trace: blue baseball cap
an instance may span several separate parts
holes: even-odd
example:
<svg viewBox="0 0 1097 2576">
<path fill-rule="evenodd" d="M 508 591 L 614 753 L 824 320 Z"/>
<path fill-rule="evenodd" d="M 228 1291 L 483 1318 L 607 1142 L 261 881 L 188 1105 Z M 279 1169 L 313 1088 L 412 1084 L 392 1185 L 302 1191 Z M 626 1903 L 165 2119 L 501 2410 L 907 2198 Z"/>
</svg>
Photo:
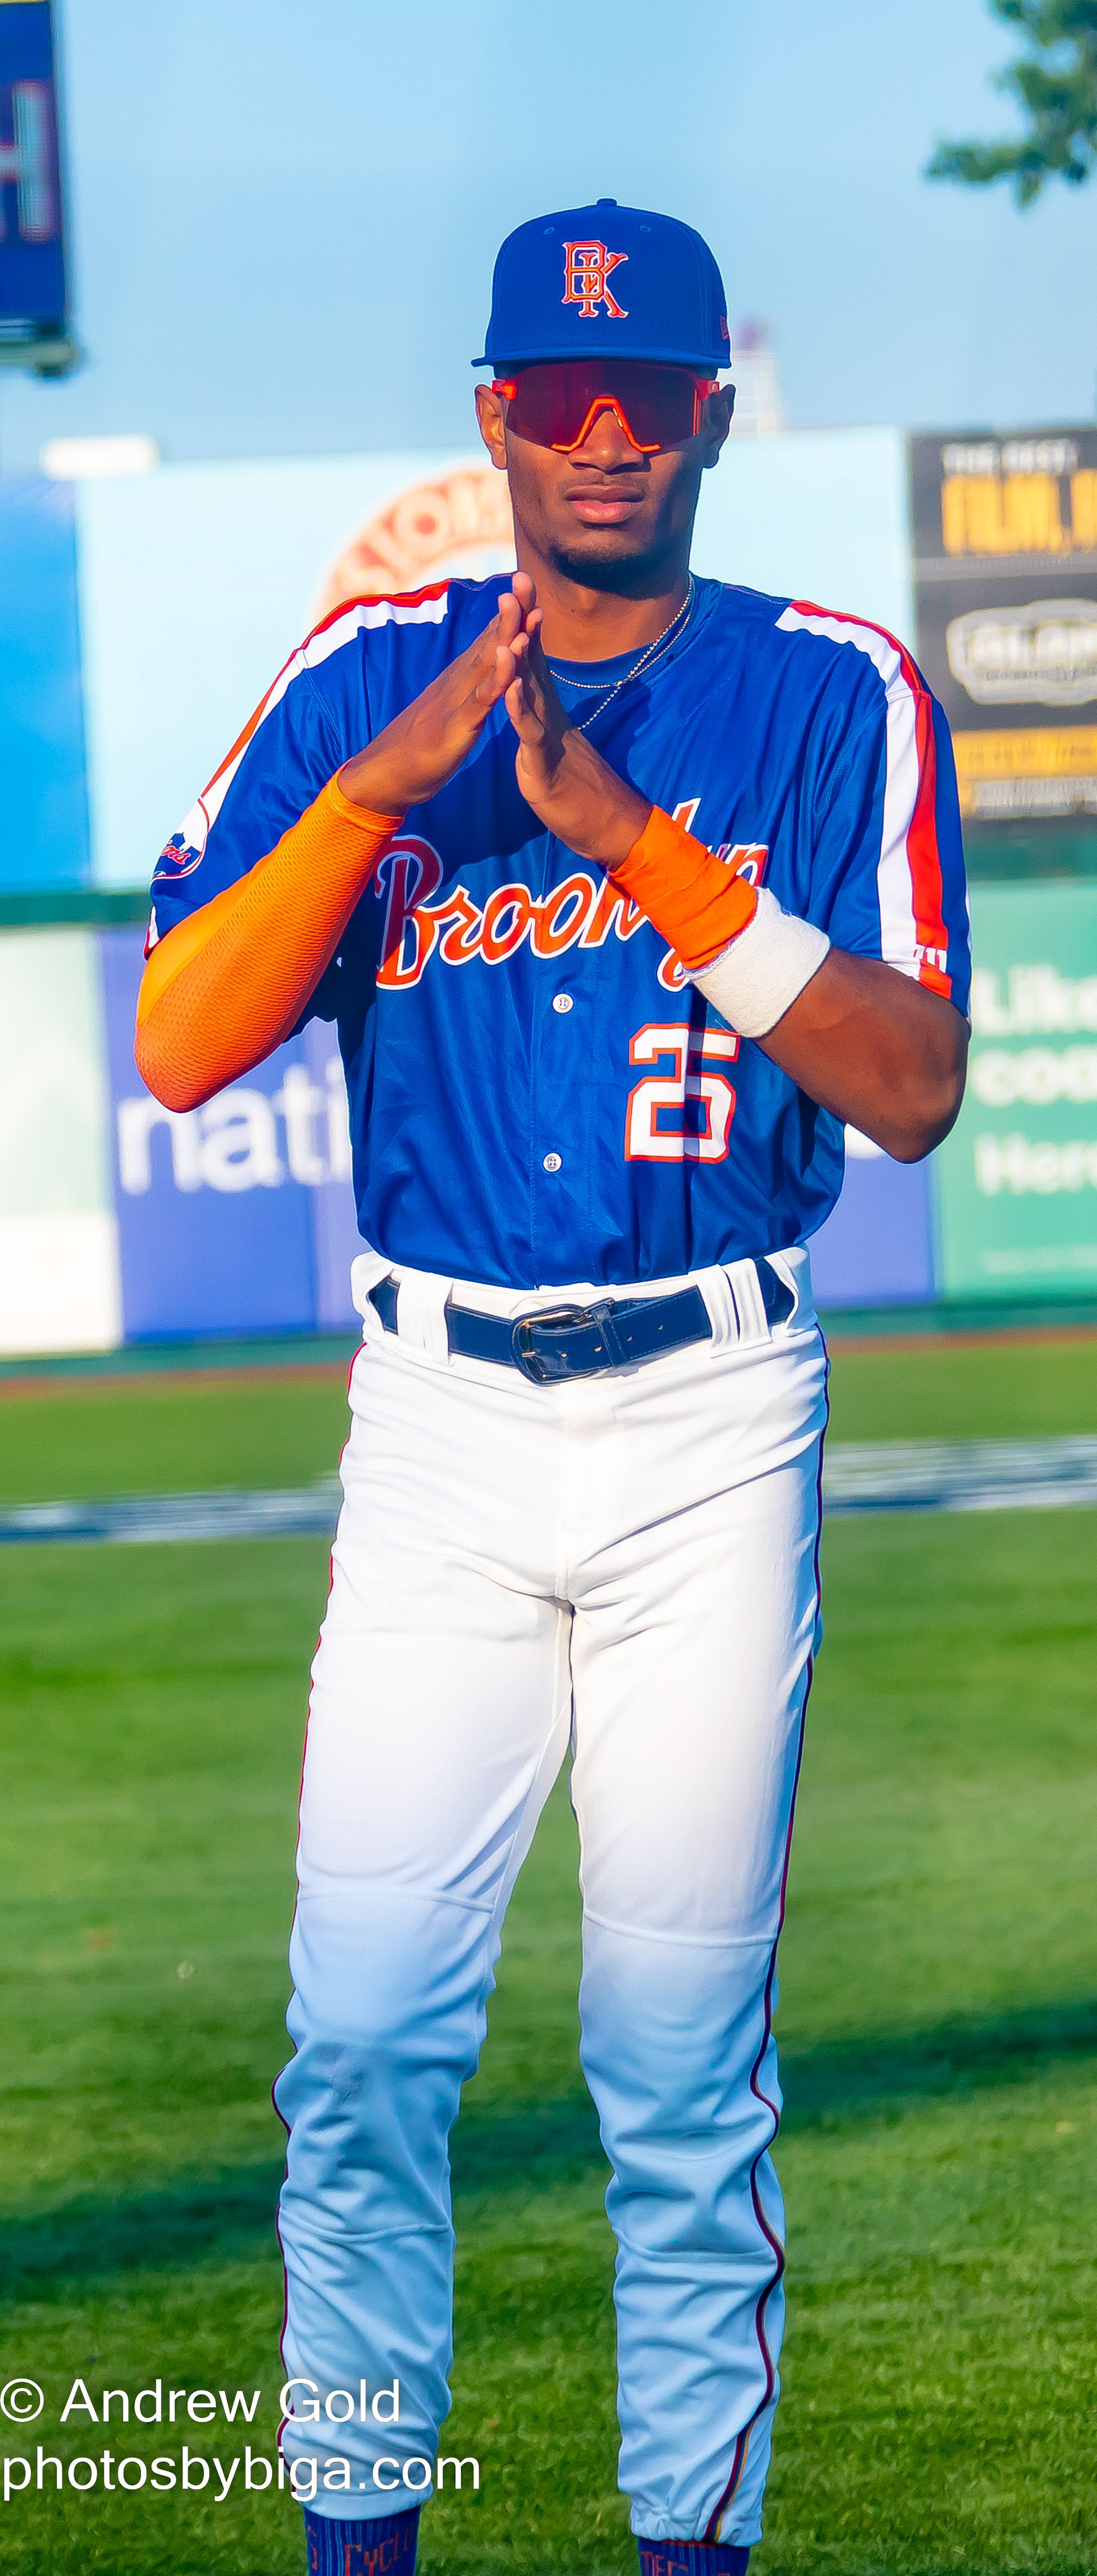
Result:
<svg viewBox="0 0 1097 2576">
<path fill-rule="evenodd" d="M 476 367 L 614 356 L 687 366 L 709 376 L 731 363 L 725 294 L 717 262 L 699 233 L 677 219 L 620 205 L 605 197 L 589 205 L 541 217 L 521 225 L 505 239 L 495 262 L 491 314 L 483 356 L 472 362 Z"/>
</svg>

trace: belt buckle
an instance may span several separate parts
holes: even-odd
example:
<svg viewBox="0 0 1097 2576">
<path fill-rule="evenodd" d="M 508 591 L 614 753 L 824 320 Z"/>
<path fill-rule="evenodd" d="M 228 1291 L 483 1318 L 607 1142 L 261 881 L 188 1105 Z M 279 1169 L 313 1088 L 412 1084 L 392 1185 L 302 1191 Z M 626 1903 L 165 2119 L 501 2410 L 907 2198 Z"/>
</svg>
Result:
<svg viewBox="0 0 1097 2576">
<path fill-rule="evenodd" d="M 514 1320 L 511 1332 L 511 1353 L 515 1364 L 527 1379 L 536 1384 L 559 1382 L 576 1377 L 596 1375 L 619 1364 L 611 1321 L 612 1301 L 604 1300 L 587 1307 L 563 1304 L 555 1308 L 543 1308 Z M 600 1326 L 606 1357 L 591 1369 L 575 1370 L 565 1364 L 554 1366 L 551 1349 L 547 1353 L 534 1347 L 532 1336 L 537 1331 L 581 1328 L 588 1325 Z"/>
</svg>

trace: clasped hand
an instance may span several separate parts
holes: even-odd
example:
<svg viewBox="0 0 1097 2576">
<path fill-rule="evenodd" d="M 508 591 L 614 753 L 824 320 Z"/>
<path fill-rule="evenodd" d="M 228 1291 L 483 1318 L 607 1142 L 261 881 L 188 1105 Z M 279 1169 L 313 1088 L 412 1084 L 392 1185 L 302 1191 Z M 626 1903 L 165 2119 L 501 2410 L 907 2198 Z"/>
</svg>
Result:
<svg viewBox="0 0 1097 2576">
<path fill-rule="evenodd" d="M 517 739 L 515 767 L 519 790 L 540 823 L 575 853 L 610 868 L 624 859 L 644 830 L 652 806 L 613 771 L 565 715 L 541 643 L 541 614 L 531 576 L 516 572 L 511 591 L 502 595 L 496 616 L 483 635 L 339 773 L 339 784 L 351 801 L 379 814 L 402 814 L 438 793 L 472 750 L 493 707 L 503 699 Z"/>
</svg>

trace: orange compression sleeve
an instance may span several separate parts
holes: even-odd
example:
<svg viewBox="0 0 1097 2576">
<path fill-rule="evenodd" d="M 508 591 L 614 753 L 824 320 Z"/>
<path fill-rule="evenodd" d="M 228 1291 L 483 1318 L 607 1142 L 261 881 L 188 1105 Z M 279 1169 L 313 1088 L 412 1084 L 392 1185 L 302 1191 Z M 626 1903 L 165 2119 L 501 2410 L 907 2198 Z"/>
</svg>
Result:
<svg viewBox="0 0 1097 2576">
<path fill-rule="evenodd" d="M 630 896 L 672 946 L 682 963 L 690 972 L 701 969 L 721 954 L 753 918 L 758 906 L 755 889 L 660 808 L 653 807 L 643 833 L 623 860 L 610 871 L 613 883 Z"/>
<path fill-rule="evenodd" d="M 265 1058 L 292 1030 L 336 948 L 353 910 L 402 818 L 376 815 L 350 802 L 333 777 L 306 811 L 247 875 L 167 932 L 150 952 L 139 993 L 134 1060 L 150 1091 L 171 1110 L 192 1109 Z"/>
</svg>

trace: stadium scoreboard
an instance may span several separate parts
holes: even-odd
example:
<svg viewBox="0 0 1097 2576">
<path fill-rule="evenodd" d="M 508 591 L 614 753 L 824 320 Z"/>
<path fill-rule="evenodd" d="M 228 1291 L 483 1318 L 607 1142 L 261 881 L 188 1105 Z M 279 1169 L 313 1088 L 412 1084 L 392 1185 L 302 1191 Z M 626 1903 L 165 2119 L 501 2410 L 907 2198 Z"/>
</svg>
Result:
<svg viewBox="0 0 1097 2576">
<path fill-rule="evenodd" d="M 50 0 L 0 0 L 0 364 L 46 374 L 66 374 L 79 356 L 69 326 L 55 36 Z"/>
</svg>

